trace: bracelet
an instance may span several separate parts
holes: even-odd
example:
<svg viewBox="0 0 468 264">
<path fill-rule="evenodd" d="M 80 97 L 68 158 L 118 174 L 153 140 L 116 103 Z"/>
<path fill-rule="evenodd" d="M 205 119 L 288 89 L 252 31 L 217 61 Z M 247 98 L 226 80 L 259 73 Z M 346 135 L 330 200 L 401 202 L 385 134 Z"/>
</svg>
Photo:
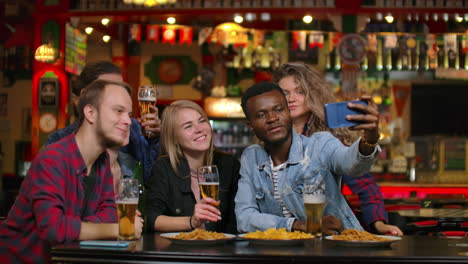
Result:
<svg viewBox="0 0 468 264">
<path fill-rule="evenodd" d="M 363 144 L 369 147 L 376 147 L 378 143 L 378 141 L 374 143 L 371 143 L 369 142 L 364 138 L 362 138 L 361 142 L 362 140 Z"/>
<path fill-rule="evenodd" d="M 192 217 L 194 216 L 191 216 L 189 220 L 190 227 L 193 231 L 195 229 L 192 224 Z"/>
</svg>

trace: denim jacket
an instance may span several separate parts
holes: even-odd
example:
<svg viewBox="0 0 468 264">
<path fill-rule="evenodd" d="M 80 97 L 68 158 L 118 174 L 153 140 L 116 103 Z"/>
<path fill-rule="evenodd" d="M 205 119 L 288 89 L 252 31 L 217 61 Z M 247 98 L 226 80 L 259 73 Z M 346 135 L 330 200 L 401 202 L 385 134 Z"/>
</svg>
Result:
<svg viewBox="0 0 468 264">
<path fill-rule="evenodd" d="M 349 147 L 345 146 L 329 132 L 318 132 L 309 138 L 293 132 L 292 144 L 290 148 L 286 167 L 279 172 L 279 191 L 285 205 L 296 218 L 283 217 L 281 204 L 274 197 L 272 175 L 269 155 L 261 145 L 253 145 L 244 150 L 241 160 L 240 179 L 238 185 L 238 190 L 235 200 L 235 210 L 239 232 L 252 232 L 258 230 L 265 230 L 272 227 L 290 230 L 295 218 L 306 221 L 306 216 L 303 202 L 302 193 L 304 182 L 317 182 L 322 179 L 325 181 L 327 199 L 324 213 L 333 215 L 342 221 L 345 229 L 352 228 L 362 230 L 361 226 L 346 202 L 339 189 L 333 175 L 360 175 L 369 170 L 380 150 L 379 146 L 370 156 L 365 156 L 359 153 L 359 140 Z"/>
</svg>

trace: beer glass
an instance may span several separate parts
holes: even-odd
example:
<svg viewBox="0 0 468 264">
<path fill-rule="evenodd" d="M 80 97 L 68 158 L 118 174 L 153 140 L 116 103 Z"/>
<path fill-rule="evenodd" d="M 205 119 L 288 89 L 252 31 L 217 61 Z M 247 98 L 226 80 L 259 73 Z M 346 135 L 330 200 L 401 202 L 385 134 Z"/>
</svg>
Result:
<svg viewBox="0 0 468 264">
<path fill-rule="evenodd" d="M 210 197 L 218 202 L 216 205 L 217 206 L 219 205 L 219 177 L 218 170 L 215 164 L 210 166 L 203 166 L 198 169 L 198 181 L 202 198 Z"/>
<path fill-rule="evenodd" d="M 313 183 L 305 183 L 304 186 L 303 197 L 307 220 L 306 227 L 306 231 L 316 236 L 321 236 L 321 222 L 325 205 L 325 195 L 326 187 L 323 181 L 317 181 Z"/>
<path fill-rule="evenodd" d="M 138 90 L 138 100 L 140 112 L 140 116 L 142 116 L 148 113 L 154 113 L 154 110 L 150 108 L 151 105 L 156 106 L 156 102 L 157 98 L 156 88 L 152 85 L 141 85 Z M 145 137 L 150 138 L 154 138 L 157 136 L 155 132 L 150 131 L 146 131 L 144 127 L 142 127 L 142 132 Z M 143 122 L 147 121 L 147 119 L 142 119 Z"/>
<path fill-rule="evenodd" d="M 135 234 L 135 219 L 139 196 L 139 187 L 138 180 L 134 179 L 120 179 L 117 185 L 116 190 L 116 203 L 118 215 L 118 223 L 119 229 L 118 240 L 132 240 L 136 239 Z"/>
</svg>

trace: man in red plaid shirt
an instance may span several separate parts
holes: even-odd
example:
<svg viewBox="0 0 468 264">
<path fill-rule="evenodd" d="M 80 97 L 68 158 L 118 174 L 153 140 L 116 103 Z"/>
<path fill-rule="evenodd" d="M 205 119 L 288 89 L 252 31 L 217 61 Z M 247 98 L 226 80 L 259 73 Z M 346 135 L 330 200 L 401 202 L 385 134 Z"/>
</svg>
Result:
<svg viewBox="0 0 468 264">
<path fill-rule="evenodd" d="M 0 226 L 0 263 L 46 263 L 50 261 L 49 250 L 51 246 L 77 240 L 104 239 L 116 239 L 118 234 L 117 216 L 114 199 L 113 181 L 106 149 L 120 147 L 128 144 L 131 120 L 130 115 L 132 109 L 131 88 L 123 83 L 101 80 L 96 80 L 81 92 L 79 104 L 79 116 L 80 126 L 77 132 L 43 149 L 34 160 L 21 186 L 19 194 L 6 219 Z M 85 202 L 85 191 L 87 187 L 91 189 L 89 197 Z M 141 236 L 140 228 L 136 235 Z"/>
</svg>

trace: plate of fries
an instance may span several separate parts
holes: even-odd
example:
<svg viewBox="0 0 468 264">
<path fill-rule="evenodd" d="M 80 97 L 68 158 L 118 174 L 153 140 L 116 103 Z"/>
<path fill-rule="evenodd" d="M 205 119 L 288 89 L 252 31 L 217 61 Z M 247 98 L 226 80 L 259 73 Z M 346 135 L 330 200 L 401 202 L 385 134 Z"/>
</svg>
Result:
<svg viewBox="0 0 468 264">
<path fill-rule="evenodd" d="M 248 241 L 252 244 L 272 246 L 295 245 L 303 244 L 304 242 L 309 240 L 314 239 L 314 236 L 310 234 L 298 231 L 291 231 L 293 232 L 288 231 L 284 228 L 277 229 L 271 228 L 265 231 L 258 231 L 239 235 L 239 237 L 243 239 Z"/>
<path fill-rule="evenodd" d="M 326 236 L 324 239 L 326 240 L 333 241 L 337 245 L 351 247 L 384 247 L 389 246 L 393 243 L 401 240 L 401 238 L 396 236 L 380 235 L 371 234 L 371 233 L 354 229 L 346 229 L 341 234 L 337 235 Z"/>
<path fill-rule="evenodd" d="M 164 233 L 160 234 L 160 236 L 170 240 L 174 243 L 179 244 L 202 245 L 221 244 L 227 241 L 234 239 L 236 236 L 232 234 L 214 232 L 201 229 L 196 229 L 191 232 L 182 232 Z"/>
</svg>

